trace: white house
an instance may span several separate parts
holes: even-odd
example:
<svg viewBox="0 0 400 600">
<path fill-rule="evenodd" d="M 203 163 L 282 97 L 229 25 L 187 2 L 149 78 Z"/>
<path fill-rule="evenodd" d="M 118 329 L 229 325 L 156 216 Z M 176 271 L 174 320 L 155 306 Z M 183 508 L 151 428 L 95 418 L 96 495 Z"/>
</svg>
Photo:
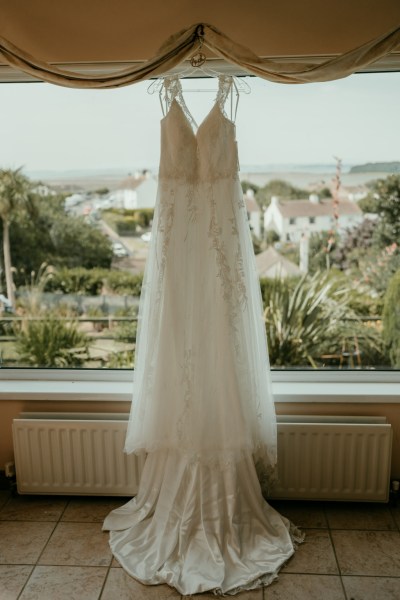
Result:
<svg viewBox="0 0 400 600">
<path fill-rule="evenodd" d="M 134 209 L 151 208 L 155 207 L 157 192 L 157 180 L 147 171 L 138 176 L 129 176 L 120 183 L 117 189 L 109 194 L 109 200 L 112 206 L 116 208 L 121 208 L 130 210 Z"/>
<path fill-rule="evenodd" d="M 273 230 L 279 235 L 281 240 L 299 243 L 303 234 L 318 233 L 331 230 L 335 224 L 334 213 L 334 204 L 332 199 L 319 199 L 318 194 L 311 194 L 308 200 L 291 200 L 281 201 L 275 196 L 271 198 L 271 203 L 264 214 L 264 231 Z M 342 232 L 357 225 L 363 221 L 363 213 L 356 203 L 348 200 L 340 200 L 338 204 L 338 233 Z"/>
<path fill-rule="evenodd" d="M 244 195 L 244 200 L 246 208 L 251 231 L 257 238 L 261 239 L 261 223 L 262 223 L 260 207 L 254 197 L 254 192 L 250 187 Z"/>
<path fill-rule="evenodd" d="M 35 193 L 41 196 L 52 196 L 56 195 L 56 192 L 47 185 L 45 184 L 39 183 L 31 190 Z"/>
</svg>

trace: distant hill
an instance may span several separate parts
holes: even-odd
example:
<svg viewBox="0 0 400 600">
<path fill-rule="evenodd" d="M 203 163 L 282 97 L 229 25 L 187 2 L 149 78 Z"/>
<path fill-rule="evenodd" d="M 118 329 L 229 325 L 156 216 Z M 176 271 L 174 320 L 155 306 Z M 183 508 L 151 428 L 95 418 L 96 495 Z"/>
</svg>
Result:
<svg viewBox="0 0 400 600">
<path fill-rule="evenodd" d="M 395 161 L 393 162 L 384 162 L 368 163 L 361 165 L 357 165 L 350 168 L 350 174 L 355 173 L 371 173 L 375 172 L 380 173 L 400 173 L 400 161 Z"/>
</svg>

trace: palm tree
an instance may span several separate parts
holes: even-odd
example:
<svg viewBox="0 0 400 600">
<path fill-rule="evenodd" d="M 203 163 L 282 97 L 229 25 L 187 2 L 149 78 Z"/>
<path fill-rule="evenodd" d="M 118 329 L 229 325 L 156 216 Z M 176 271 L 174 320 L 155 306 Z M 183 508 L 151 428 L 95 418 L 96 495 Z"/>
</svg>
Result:
<svg viewBox="0 0 400 600">
<path fill-rule="evenodd" d="M 10 239 L 9 232 L 11 220 L 20 209 L 28 205 L 30 198 L 29 194 L 30 186 L 29 180 L 21 171 L 21 167 L 15 170 L 9 169 L 0 169 L 0 218 L 2 222 L 3 232 L 3 252 L 4 268 L 7 292 L 7 296 L 13 308 L 15 307 L 15 297 L 12 270 L 12 265 L 10 247 Z"/>
</svg>

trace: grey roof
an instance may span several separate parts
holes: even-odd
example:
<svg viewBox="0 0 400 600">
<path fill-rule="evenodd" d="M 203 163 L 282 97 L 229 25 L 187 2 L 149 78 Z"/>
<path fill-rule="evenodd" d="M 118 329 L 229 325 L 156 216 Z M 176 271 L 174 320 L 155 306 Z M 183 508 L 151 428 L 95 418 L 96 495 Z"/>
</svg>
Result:
<svg viewBox="0 0 400 600">
<path fill-rule="evenodd" d="M 251 213 L 254 212 L 261 212 L 260 208 L 257 202 L 254 198 L 250 196 L 250 197 L 245 194 L 244 195 L 244 199 L 246 207 L 247 212 Z"/>
<path fill-rule="evenodd" d="M 282 256 L 277 250 L 270 245 L 266 250 L 255 256 L 257 270 L 260 277 L 272 277 L 276 275 L 281 277 L 302 275 L 300 269 L 296 264 Z"/>
<path fill-rule="evenodd" d="M 146 177 L 142 175 L 141 175 L 137 177 L 129 176 L 121 181 L 117 188 L 117 189 L 121 190 L 126 189 L 134 190 L 140 186 L 146 179 Z"/>
<path fill-rule="evenodd" d="M 325 199 L 321 200 L 317 203 L 313 203 L 307 199 L 304 200 L 297 200 L 279 201 L 278 208 L 283 216 L 284 217 L 288 218 L 292 217 L 333 216 L 334 212 L 333 199 Z M 362 212 L 358 205 L 354 202 L 343 200 L 338 201 L 338 215 L 362 215 Z"/>
</svg>

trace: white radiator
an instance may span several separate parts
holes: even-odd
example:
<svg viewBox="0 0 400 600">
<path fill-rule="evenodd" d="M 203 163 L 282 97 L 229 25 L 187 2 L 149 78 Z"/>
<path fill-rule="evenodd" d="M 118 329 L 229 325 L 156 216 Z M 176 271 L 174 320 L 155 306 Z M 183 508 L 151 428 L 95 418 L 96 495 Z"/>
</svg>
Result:
<svg viewBox="0 0 400 600">
<path fill-rule="evenodd" d="M 389 497 L 392 438 L 392 430 L 385 417 L 338 417 L 287 416 L 279 418 L 278 429 L 278 482 L 270 497 L 289 499 L 298 499 L 387 502 Z"/>
<path fill-rule="evenodd" d="M 136 494 L 144 459 L 123 453 L 127 414 L 22 413 L 13 423 L 13 434 L 18 491 L 22 494 L 58 494 L 131 496 Z M 390 473 L 392 430 L 384 417 L 334 417 L 286 416 L 278 418 L 278 448 L 279 482 L 271 496 L 275 498 L 327 500 L 388 501 Z"/>
<path fill-rule="evenodd" d="M 125 455 L 123 450 L 127 424 L 127 415 L 112 414 L 22 413 L 20 418 L 13 420 L 13 437 L 18 493 L 94 495 L 107 495 L 128 496 L 136 494 L 144 459 L 133 455 Z"/>
</svg>

